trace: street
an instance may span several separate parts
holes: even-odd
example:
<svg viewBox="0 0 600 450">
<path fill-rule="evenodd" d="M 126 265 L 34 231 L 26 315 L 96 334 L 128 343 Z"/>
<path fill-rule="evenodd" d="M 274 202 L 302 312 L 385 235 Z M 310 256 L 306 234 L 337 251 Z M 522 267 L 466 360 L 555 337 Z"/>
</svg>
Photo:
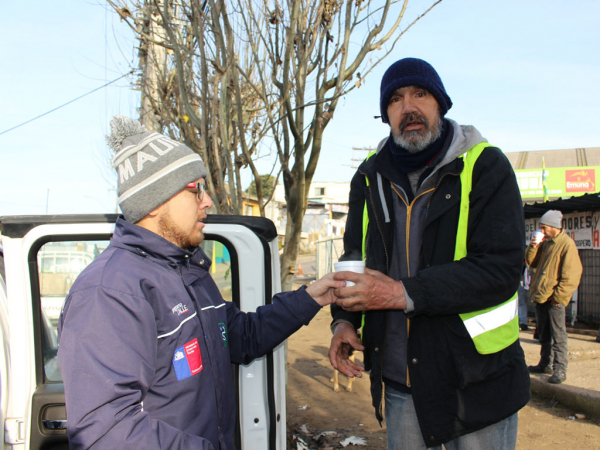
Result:
<svg viewBox="0 0 600 450">
<path fill-rule="evenodd" d="M 352 435 L 367 439 L 367 446 L 350 446 L 346 448 L 386 449 L 386 429 L 380 427 L 374 416 L 369 389 L 368 377 L 355 380 L 352 393 L 345 391 L 346 377 L 340 376 L 341 392 L 335 393 L 330 380 L 333 374 L 327 355 L 331 334 L 329 327 L 331 319 L 328 309 L 324 307 L 307 327 L 303 327 L 288 340 L 288 368 L 287 401 L 288 434 L 301 435 L 302 424 L 314 437 L 328 430 L 336 433 L 330 440 L 334 448 L 340 448 L 338 443 Z M 600 448 L 600 428 L 598 420 L 579 419 L 574 415 L 581 413 L 558 403 L 554 400 L 534 396 L 527 406 L 519 412 L 519 426 L 517 450 L 576 450 Z M 521 338 L 526 341 L 531 339 L 531 332 L 521 332 Z M 527 361 L 531 365 L 537 355 L 531 354 Z M 292 438 L 287 449 L 297 449 Z M 358 353 L 357 362 L 362 360 L 362 354 Z"/>
</svg>

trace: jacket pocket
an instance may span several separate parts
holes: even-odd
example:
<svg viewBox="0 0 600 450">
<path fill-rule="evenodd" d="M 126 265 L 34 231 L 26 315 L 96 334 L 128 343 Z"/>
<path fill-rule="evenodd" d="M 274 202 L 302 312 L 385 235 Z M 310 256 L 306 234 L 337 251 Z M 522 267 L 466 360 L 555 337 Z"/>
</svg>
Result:
<svg viewBox="0 0 600 450">
<path fill-rule="evenodd" d="M 472 340 L 459 316 L 449 316 L 443 319 L 446 341 L 446 350 L 451 356 L 453 363 L 453 367 L 458 385 L 457 387 L 462 389 L 470 385 L 478 383 L 500 376 L 511 370 L 510 363 L 512 352 L 512 345 L 506 349 L 493 354 L 485 355 L 478 353 Z"/>
</svg>

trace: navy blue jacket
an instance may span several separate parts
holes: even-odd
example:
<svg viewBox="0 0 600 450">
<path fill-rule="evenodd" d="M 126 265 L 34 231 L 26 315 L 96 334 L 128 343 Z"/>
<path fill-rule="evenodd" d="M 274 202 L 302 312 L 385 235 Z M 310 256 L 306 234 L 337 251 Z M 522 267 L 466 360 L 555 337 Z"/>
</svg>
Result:
<svg viewBox="0 0 600 450">
<path fill-rule="evenodd" d="M 257 313 L 243 313 L 233 303 L 224 301 L 208 270 L 211 263 L 201 249 L 183 250 L 150 231 L 119 219 L 110 246 L 82 272 L 69 293 L 59 323 L 59 362 L 64 381 L 70 448 L 143 449 L 215 449 L 232 450 L 236 416 L 235 395 L 231 367 L 232 362 L 246 364 L 268 352 L 303 325 L 308 323 L 321 308 L 303 289 L 275 296 L 272 304 L 258 308 Z"/>
</svg>

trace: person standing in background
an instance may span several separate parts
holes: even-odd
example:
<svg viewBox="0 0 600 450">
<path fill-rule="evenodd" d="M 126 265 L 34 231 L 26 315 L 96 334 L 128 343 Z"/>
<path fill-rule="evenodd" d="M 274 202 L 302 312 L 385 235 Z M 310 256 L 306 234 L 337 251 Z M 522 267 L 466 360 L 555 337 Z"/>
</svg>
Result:
<svg viewBox="0 0 600 450">
<path fill-rule="evenodd" d="M 566 375 L 568 363 L 568 353 L 566 325 L 565 320 L 565 309 L 578 286 L 582 273 L 582 267 L 577 248 L 574 242 L 562 228 L 562 212 L 555 210 L 549 210 L 540 219 L 540 226 L 545 238 L 541 244 L 537 241 L 532 240 L 526 251 L 525 260 L 535 272 L 532 277 L 530 289 L 531 299 L 536 305 L 537 327 L 539 331 L 539 340 L 541 345 L 540 360 L 536 366 L 529 366 L 529 372 L 534 373 L 541 373 L 553 375 L 548 379 L 548 383 L 559 384 L 566 380 Z"/>
<path fill-rule="evenodd" d="M 518 306 L 519 324 L 521 331 L 526 331 L 529 329 L 528 326 L 527 305 L 530 299 L 529 290 L 531 279 L 528 268 L 525 263 L 521 282 L 518 289 L 518 297 L 519 301 Z"/>
</svg>

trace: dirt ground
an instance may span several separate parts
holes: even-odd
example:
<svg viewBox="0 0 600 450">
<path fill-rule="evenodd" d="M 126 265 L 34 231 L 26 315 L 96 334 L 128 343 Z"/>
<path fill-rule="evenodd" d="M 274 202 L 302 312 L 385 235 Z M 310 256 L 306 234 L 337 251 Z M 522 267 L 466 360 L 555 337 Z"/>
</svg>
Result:
<svg viewBox="0 0 600 450">
<path fill-rule="evenodd" d="M 288 449 L 329 448 L 342 448 L 340 442 L 349 437 L 355 436 L 366 440 L 366 446 L 350 445 L 345 448 L 370 449 L 386 449 L 386 430 L 380 427 L 374 415 L 369 392 L 369 382 L 367 377 L 354 381 L 352 392 L 346 392 L 347 378 L 340 376 L 341 392 L 335 393 L 330 379 L 334 373 L 326 356 L 331 338 L 329 310 L 325 308 L 317 315 L 308 327 L 304 327 L 288 340 L 288 378 L 287 397 Z M 571 450 L 600 449 L 600 427 L 597 421 L 575 418 L 576 411 L 570 410 L 552 400 L 534 398 L 519 414 L 519 428 L 517 449 Z M 328 431 L 335 432 L 319 437 L 319 434 Z M 298 436 L 305 442 L 306 446 L 298 442 Z M 358 353 L 357 360 L 362 362 L 362 354 Z"/>
</svg>

